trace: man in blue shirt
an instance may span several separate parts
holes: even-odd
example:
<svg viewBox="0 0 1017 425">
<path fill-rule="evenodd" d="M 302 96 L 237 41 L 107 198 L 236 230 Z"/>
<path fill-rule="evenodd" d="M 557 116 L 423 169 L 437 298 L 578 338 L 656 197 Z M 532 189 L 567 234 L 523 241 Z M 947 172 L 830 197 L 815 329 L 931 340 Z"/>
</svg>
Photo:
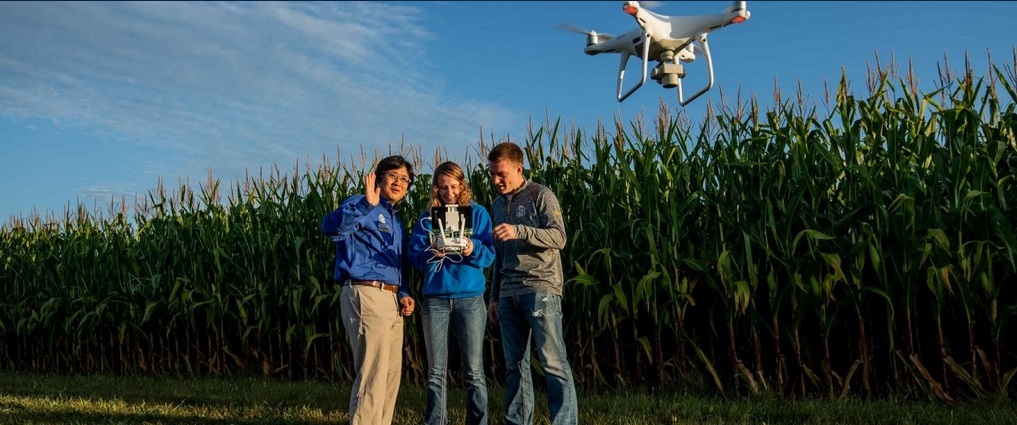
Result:
<svg viewBox="0 0 1017 425">
<path fill-rule="evenodd" d="M 340 300 L 342 318 L 352 351 L 356 375 L 350 395 L 349 418 L 352 425 L 391 424 L 401 377 L 403 330 L 403 316 L 409 316 L 414 311 L 415 302 L 403 277 L 402 268 L 405 263 L 405 228 L 396 215 L 396 204 L 405 197 L 414 177 L 412 166 L 401 156 L 391 156 L 381 160 L 373 172 L 367 173 L 365 180 L 365 194 L 348 197 L 338 208 L 323 218 L 322 231 L 334 241 L 336 256 L 334 275 L 335 281 L 344 285 Z"/>
</svg>

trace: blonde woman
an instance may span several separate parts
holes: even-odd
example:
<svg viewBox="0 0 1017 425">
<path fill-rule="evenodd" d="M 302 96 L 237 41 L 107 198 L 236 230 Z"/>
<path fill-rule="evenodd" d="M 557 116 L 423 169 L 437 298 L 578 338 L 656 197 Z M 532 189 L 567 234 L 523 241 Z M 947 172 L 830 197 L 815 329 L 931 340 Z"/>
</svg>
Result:
<svg viewBox="0 0 1017 425">
<path fill-rule="evenodd" d="M 487 424 L 487 387 L 483 361 L 483 345 L 486 327 L 486 307 L 484 296 L 486 285 L 484 269 L 492 265 L 495 256 L 490 215 L 484 207 L 474 202 L 462 168 L 453 162 L 444 162 L 436 168 L 432 178 L 431 203 L 414 224 L 409 246 L 409 256 L 413 266 L 425 274 L 421 292 L 420 308 L 428 361 L 426 396 L 425 425 L 444 425 L 449 423 L 447 404 L 447 371 L 449 339 L 449 329 L 453 330 L 462 354 L 466 378 L 467 414 L 466 423 L 470 425 Z M 431 222 L 430 207 L 438 207 L 451 204 L 470 207 L 472 234 L 460 250 L 449 252 L 442 251 L 440 239 L 434 236 L 433 228 L 439 225 Z"/>
</svg>

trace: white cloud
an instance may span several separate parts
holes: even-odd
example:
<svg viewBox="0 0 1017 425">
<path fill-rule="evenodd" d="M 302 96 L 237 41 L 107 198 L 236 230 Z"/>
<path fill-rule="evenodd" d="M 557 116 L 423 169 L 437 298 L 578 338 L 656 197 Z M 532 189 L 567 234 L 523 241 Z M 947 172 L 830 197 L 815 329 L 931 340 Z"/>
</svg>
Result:
<svg viewBox="0 0 1017 425">
<path fill-rule="evenodd" d="M 390 143 L 396 147 L 404 136 L 410 146 L 421 146 L 425 156 L 439 145 L 457 154 L 476 144 L 480 129 L 500 131 L 517 118 L 501 107 L 435 90 L 445 86 L 434 65 L 427 62 L 427 47 L 434 37 L 425 29 L 420 10 L 405 4 L 329 2 L 317 3 L 217 2 L 0 2 L 0 114 L 21 118 L 74 123 L 173 156 L 150 162 L 148 172 L 174 180 L 177 174 L 203 178 L 211 166 L 218 177 L 229 179 L 274 163 L 287 172 L 297 160 L 334 157 L 337 144 L 343 154 L 386 152 Z M 120 176 L 100 180 L 125 180 Z"/>
</svg>

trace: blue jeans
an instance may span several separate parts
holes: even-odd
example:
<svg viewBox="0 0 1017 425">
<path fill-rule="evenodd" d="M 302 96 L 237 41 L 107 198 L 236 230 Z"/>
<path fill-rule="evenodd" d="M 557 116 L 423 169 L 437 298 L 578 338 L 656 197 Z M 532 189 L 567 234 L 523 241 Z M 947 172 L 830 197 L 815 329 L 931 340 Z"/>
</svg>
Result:
<svg viewBox="0 0 1017 425">
<path fill-rule="evenodd" d="M 454 326 L 461 352 L 465 371 L 467 404 L 466 423 L 470 425 L 486 425 L 488 421 L 488 394 L 483 362 L 483 347 L 486 325 L 486 306 L 482 296 L 468 298 L 448 299 L 424 297 L 421 308 L 423 329 L 428 361 L 426 392 L 425 425 L 445 425 L 449 423 L 447 407 L 447 374 L 449 335 L 449 329 Z"/>
<path fill-rule="evenodd" d="M 537 357 L 544 370 L 547 386 L 547 395 L 552 425 L 576 424 L 578 420 L 577 396 L 566 350 L 562 329 L 561 297 L 547 292 L 538 292 L 500 298 L 497 310 L 506 367 L 506 424 L 533 424 L 534 398 L 529 356 L 531 334 L 535 344 Z"/>
</svg>

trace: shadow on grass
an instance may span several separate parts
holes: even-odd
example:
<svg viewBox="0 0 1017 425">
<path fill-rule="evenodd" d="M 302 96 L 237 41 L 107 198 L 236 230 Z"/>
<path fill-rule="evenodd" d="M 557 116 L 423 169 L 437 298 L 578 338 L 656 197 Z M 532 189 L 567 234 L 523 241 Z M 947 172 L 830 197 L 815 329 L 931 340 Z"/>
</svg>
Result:
<svg viewBox="0 0 1017 425">
<path fill-rule="evenodd" d="M 261 425 L 268 424 L 317 425 L 327 423 L 338 423 L 343 422 L 332 419 L 312 420 L 304 420 L 292 418 L 274 418 L 270 417 L 253 419 L 237 418 L 225 418 L 219 419 L 188 415 L 173 416 L 168 414 L 146 413 L 125 413 L 121 414 L 74 412 L 11 412 L 5 411 L 0 413 L 0 418 L 4 424 L 123 424 L 167 424 L 210 425 Z"/>
<path fill-rule="evenodd" d="M 293 407 L 300 406 L 327 410 L 345 406 L 349 396 L 349 385 L 339 385 L 317 382 L 298 382 L 256 378 L 186 378 L 102 375 L 76 375 L 28 374 L 17 372 L 0 373 L 0 386 L 2 394 L 29 397 L 47 397 L 73 398 L 95 401 L 118 400 L 130 403 L 154 403 L 178 406 L 196 406 L 209 408 L 251 406 Z"/>
<path fill-rule="evenodd" d="M 339 423 L 345 421 L 349 386 L 315 382 L 296 382 L 257 378 L 182 378 L 102 375 L 67 375 L 0 372 L 0 423 L 65 424 L 216 424 L 308 424 Z"/>
</svg>

